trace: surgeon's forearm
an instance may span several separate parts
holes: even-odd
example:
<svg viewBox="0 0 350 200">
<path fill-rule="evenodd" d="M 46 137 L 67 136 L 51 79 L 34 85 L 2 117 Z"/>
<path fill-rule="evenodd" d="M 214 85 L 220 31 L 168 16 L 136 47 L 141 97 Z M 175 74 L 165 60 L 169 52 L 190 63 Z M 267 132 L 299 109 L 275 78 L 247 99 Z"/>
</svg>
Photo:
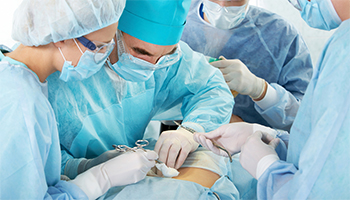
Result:
<svg viewBox="0 0 350 200">
<path fill-rule="evenodd" d="M 76 158 L 72 158 L 68 160 L 65 165 L 64 170 L 64 175 L 68 176 L 71 179 L 77 178 L 76 177 L 79 173 L 78 168 L 80 163 L 84 160 L 86 160 L 85 158 L 81 158 L 75 159 Z"/>
<path fill-rule="evenodd" d="M 275 83 L 269 84 L 268 88 L 267 93 L 264 99 L 258 102 L 254 106 L 256 110 L 272 127 L 282 129 L 288 131 L 293 123 L 301 102 L 302 94 L 297 92 L 293 93 L 289 92 L 283 87 Z"/>
</svg>

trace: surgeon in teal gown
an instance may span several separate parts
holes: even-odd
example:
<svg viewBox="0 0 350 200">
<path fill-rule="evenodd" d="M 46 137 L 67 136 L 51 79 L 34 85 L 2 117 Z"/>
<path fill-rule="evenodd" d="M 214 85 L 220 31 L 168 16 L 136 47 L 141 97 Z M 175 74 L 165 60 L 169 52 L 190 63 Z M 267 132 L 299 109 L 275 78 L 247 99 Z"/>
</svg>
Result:
<svg viewBox="0 0 350 200">
<path fill-rule="evenodd" d="M 142 139 L 146 127 L 154 116 L 177 106 L 180 108 L 176 112 L 168 114 L 166 119 L 174 119 L 180 112 L 184 124 L 198 131 L 212 131 L 221 125 L 229 122 L 234 102 L 231 94 L 220 71 L 208 64 L 204 56 L 191 50 L 188 45 L 180 41 L 186 17 L 190 4 L 190 0 L 176 1 L 135 1 L 131 0 L 126 2 L 126 8 L 119 22 L 118 28 L 125 33 L 152 45 L 164 46 L 178 44 L 179 60 L 171 65 L 155 69 L 147 80 L 125 80 L 126 74 L 120 74 L 114 68 L 119 62 L 104 67 L 97 73 L 86 80 L 67 83 L 63 82 L 58 79 L 59 74 L 54 74 L 49 77 L 49 100 L 54 110 L 58 124 L 58 128 L 62 150 L 62 172 L 72 178 L 81 172 L 81 163 L 89 159 L 99 159 L 102 154 L 111 152 L 113 144 L 123 144 L 134 147 L 136 140 Z M 98 162 L 104 162 L 107 158 Z M 193 140 L 190 134 L 189 139 Z"/>
<path fill-rule="evenodd" d="M 275 132 L 278 138 L 273 139 L 271 132 L 261 131 L 254 132 L 247 129 L 251 124 L 240 124 L 241 133 L 237 128 L 237 123 L 225 125 L 212 133 L 202 133 L 194 135 L 195 140 L 215 151 L 209 140 L 213 136 L 215 140 L 228 148 L 241 150 L 240 163 L 250 174 L 258 180 L 257 195 L 258 199 L 348 199 L 350 195 L 350 153 L 349 149 L 350 139 L 350 106 L 349 102 L 350 90 L 347 86 L 350 84 L 350 70 L 349 66 L 350 60 L 349 54 L 350 50 L 350 0 L 317 0 L 313 1 L 301 0 L 291 0 L 294 6 L 300 10 L 302 18 L 312 27 L 327 30 L 337 28 L 326 44 L 319 58 L 316 70 L 306 91 L 304 98 L 293 125 L 289 134 L 284 132 Z M 280 149 L 275 151 L 274 148 L 285 144 L 289 147 L 284 151 Z M 238 143 L 239 138 L 243 138 L 245 144 L 241 147 L 234 145 Z M 286 161 L 280 156 L 282 152 L 287 153 Z M 224 137 L 225 141 L 220 139 Z"/>
</svg>

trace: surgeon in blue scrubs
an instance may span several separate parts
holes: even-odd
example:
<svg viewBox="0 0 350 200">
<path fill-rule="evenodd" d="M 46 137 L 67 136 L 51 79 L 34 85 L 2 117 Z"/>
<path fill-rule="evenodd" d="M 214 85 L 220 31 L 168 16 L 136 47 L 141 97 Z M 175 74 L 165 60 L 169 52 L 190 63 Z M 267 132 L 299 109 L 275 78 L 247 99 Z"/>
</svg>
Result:
<svg viewBox="0 0 350 200">
<path fill-rule="evenodd" d="M 187 19 L 186 25 L 181 40 L 185 42 L 194 50 L 210 57 L 223 60 L 210 63 L 221 70 L 230 89 L 240 94 L 235 99 L 232 121 L 243 121 L 251 123 L 256 123 L 280 129 L 289 130 L 295 118 L 298 109 L 305 93 L 306 88 L 311 78 L 313 68 L 309 50 L 301 36 L 293 25 L 278 15 L 258 7 L 249 5 L 249 0 L 193 0 Z"/>
<path fill-rule="evenodd" d="M 224 124 L 229 122 L 234 102 L 233 97 L 220 71 L 209 64 L 203 55 L 192 51 L 188 45 L 180 41 L 191 0 L 167 1 L 162 0 L 148 1 L 127 0 L 125 9 L 119 21 L 115 50 L 111 54 L 109 67 L 105 67 L 86 80 L 73 82 L 64 82 L 59 79 L 59 73 L 54 74 L 49 77 L 49 100 L 55 111 L 62 150 L 62 173 L 72 178 L 93 166 L 114 157 L 116 152 L 113 148 L 112 144 L 123 144 L 133 148 L 136 141 L 143 138 L 145 129 L 153 117 L 157 114 L 162 113 L 178 106 L 178 110 L 168 113 L 166 120 L 173 119 L 180 114 L 183 120 L 183 125 L 194 129 L 200 132 L 213 130 Z M 179 168 L 189 153 L 197 149 L 199 144 L 194 141 L 191 133 L 182 129 L 164 132 L 160 136 L 154 149 L 159 155 L 159 159 L 171 167 Z"/>
<path fill-rule="evenodd" d="M 78 81 L 88 78 L 104 65 L 115 44 L 113 39 L 118 25 L 118 21 L 125 6 L 125 0 L 101 0 L 97 1 L 85 0 L 45 0 L 24 0 L 17 9 L 14 14 L 12 35 L 13 39 L 20 42 L 19 46 L 13 51 L 0 45 L 0 143 L 0 199 L 96 199 L 107 191 L 110 187 L 125 185 L 139 181 L 145 178 L 146 174 L 155 164 L 155 159 L 159 156 L 153 151 L 138 151 L 121 155 L 104 163 L 91 168 L 70 181 L 60 180 L 61 157 L 58 130 L 53 110 L 47 98 L 48 92 L 46 77 L 57 70 L 61 81 Z M 126 167 L 129 172 L 124 172 Z M 123 166 L 118 165 L 122 162 Z"/>
<path fill-rule="evenodd" d="M 213 146 L 211 139 L 223 145 L 233 154 L 241 151 L 240 162 L 249 173 L 258 180 L 257 195 L 258 199 L 348 199 L 350 195 L 350 153 L 349 149 L 350 139 L 350 105 L 349 101 L 350 95 L 350 90 L 348 86 L 350 82 L 350 59 L 349 55 L 350 49 L 350 0 L 289 0 L 299 10 L 303 19 L 309 26 L 324 30 L 337 29 L 327 42 L 322 52 L 310 83 L 307 89 L 294 123 L 289 134 L 282 131 L 278 131 L 264 127 L 256 127 L 252 124 L 242 122 L 225 125 L 212 132 L 206 133 L 198 133 L 194 135 L 195 140 L 214 152 L 224 155 L 221 151 Z"/>
</svg>

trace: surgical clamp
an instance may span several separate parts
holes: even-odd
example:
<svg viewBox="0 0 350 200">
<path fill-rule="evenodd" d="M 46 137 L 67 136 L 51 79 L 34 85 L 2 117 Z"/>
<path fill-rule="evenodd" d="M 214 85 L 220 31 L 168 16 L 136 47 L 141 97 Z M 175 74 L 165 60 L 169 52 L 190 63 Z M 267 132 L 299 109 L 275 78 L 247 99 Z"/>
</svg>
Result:
<svg viewBox="0 0 350 200">
<path fill-rule="evenodd" d="M 147 146 L 150 143 L 146 140 L 137 140 L 136 143 L 135 141 L 136 147 L 131 148 L 126 145 L 112 145 L 115 150 L 123 152 L 133 151 L 134 152 L 138 149 L 140 149 L 146 152 L 146 151 L 143 147 Z M 163 162 L 158 159 L 154 160 L 158 163 L 162 164 Z"/>
</svg>

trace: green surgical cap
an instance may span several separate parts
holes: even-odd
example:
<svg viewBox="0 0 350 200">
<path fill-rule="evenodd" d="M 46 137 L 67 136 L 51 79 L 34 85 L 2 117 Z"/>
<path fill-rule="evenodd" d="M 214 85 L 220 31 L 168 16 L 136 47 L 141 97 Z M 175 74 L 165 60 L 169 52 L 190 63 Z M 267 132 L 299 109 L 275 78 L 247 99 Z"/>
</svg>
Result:
<svg viewBox="0 0 350 200">
<path fill-rule="evenodd" d="M 181 37 L 186 21 L 186 17 L 191 4 L 191 0 L 126 0 L 126 5 L 123 13 L 119 21 L 118 29 L 132 36 L 149 43 L 166 46 L 167 45 L 173 45 L 178 43 Z"/>
<path fill-rule="evenodd" d="M 125 0 L 24 0 L 15 11 L 13 19 L 12 38 L 27 46 L 34 46 L 45 45 L 49 43 L 75 38 L 86 35 L 90 33 L 106 27 L 114 23 L 118 22 L 119 18 L 122 13 L 125 6 Z"/>
</svg>

